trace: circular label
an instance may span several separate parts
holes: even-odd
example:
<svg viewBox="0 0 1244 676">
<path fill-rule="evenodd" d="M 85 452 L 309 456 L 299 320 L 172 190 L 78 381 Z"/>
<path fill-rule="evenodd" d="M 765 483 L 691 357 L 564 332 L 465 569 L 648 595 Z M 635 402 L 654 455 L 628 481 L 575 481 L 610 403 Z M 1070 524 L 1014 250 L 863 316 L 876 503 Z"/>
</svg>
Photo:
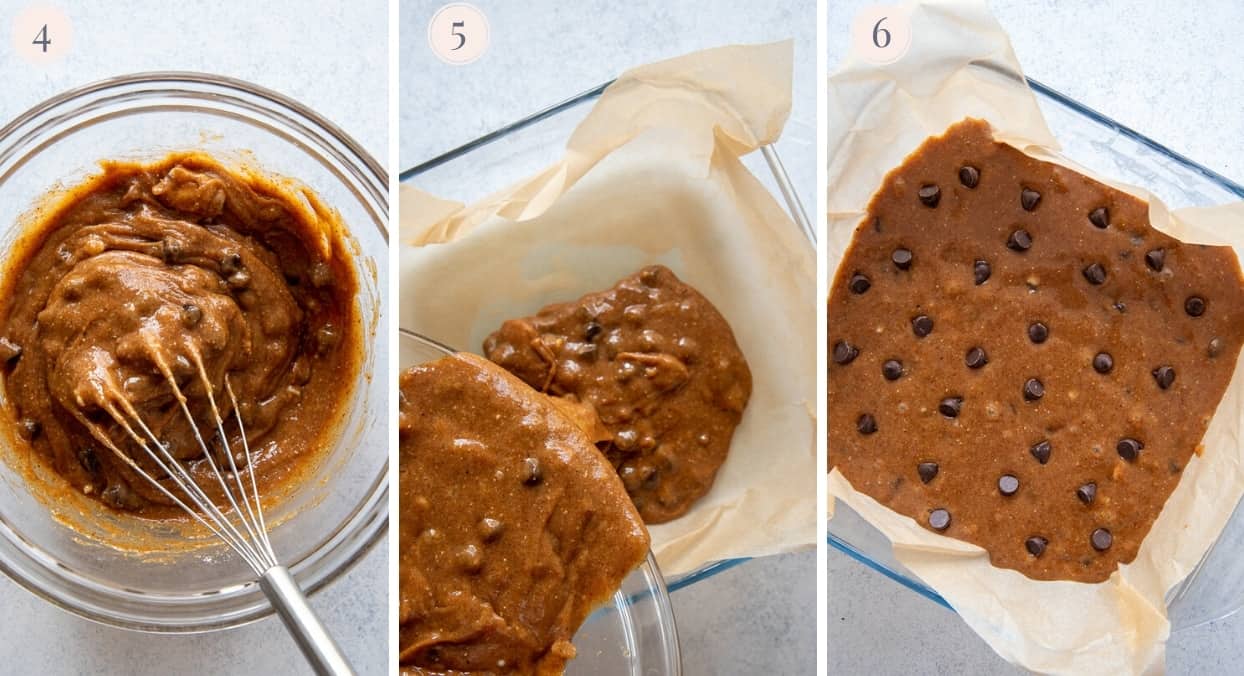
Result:
<svg viewBox="0 0 1244 676">
<path fill-rule="evenodd" d="M 481 11 L 472 5 L 465 3 L 452 3 L 441 7 L 433 16 L 428 25 L 428 39 L 431 49 L 442 61 L 454 65 L 464 65 L 475 61 L 485 53 L 489 44 L 490 36 L 487 19 Z"/>
<path fill-rule="evenodd" d="M 73 41 L 72 25 L 67 15 L 61 9 L 45 5 L 32 5 L 19 12 L 13 20 L 11 35 L 15 52 L 29 62 L 40 65 L 46 65 L 59 61 L 70 51 Z"/>
<path fill-rule="evenodd" d="M 906 8 L 895 5 L 878 5 L 865 8 L 857 14 L 852 24 L 851 35 L 851 51 L 856 57 L 873 64 L 884 65 L 896 62 L 906 54 L 911 44 L 911 25 L 909 12 Z"/>
</svg>

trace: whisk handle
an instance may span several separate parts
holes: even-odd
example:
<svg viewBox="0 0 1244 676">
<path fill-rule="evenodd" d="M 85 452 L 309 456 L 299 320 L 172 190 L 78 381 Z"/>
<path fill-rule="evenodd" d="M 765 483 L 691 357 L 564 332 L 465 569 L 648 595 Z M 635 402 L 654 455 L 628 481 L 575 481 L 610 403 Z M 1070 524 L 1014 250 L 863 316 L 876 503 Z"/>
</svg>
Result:
<svg viewBox="0 0 1244 676">
<path fill-rule="evenodd" d="M 334 640 L 309 605 L 305 596 L 286 567 L 277 565 L 271 568 L 260 577 L 259 584 L 310 664 L 319 676 L 353 676 L 354 672 Z"/>
</svg>

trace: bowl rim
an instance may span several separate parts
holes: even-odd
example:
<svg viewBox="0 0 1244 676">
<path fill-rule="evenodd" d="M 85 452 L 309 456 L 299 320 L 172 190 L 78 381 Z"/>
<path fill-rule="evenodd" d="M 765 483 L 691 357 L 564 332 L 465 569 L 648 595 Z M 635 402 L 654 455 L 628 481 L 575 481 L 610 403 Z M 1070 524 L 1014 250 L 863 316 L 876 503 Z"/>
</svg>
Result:
<svg viewBox="0 0 1244 676">
<path fill-rule="evenodd" d="M 105 95 L 129 93 L 127 101 L 198 95 L 225 109 L 244 110 L 250 118 L 261 114 L 263 124 L 295 129 L 308 137 L 316 151 L 339 163 L 375 203 L 376 218 L 370 220 L 387 246 L 377 265 L 387 265 L 389 232 L 388 171 L 347 132 L 305 105 L 281 93 L 238 78 L 193 71 L 144 71 L 105 78 L 63 91 L 27 109 L 0 128 L 0 185 L 21 165 L 10 166 L 15 158 L 24 158 L 32 149 L 37 155 L 44 132 L 89 111 Z M 69 613 L 103 625 L 149 633 L 199 634 L 241 626 L 263 619 L 275 612 L 254 581 L 185 596 L 167 593 L 153 594 L 118 587 L 108 588 L 67 568 L 33 544 L 0 515 L 0 571 L 22 588 Z M 323 538 L 318 547 L 296 561 L 284 561 L 309 597 L 343 576 L 371 552 L 388 533 L 389 463 L 386 433 L 385 458 L 379 473 L 347 516 Z M 166 610 L 225 595 L 220 592 L 254 593 L 255 601 L 191 617 L 159 618 Z M 377 321 L 387 315 L 387 289 L 378 288 Z M 105 600 L 120 599 L 125 610 L 101 607 L 100 590 Z"/>
</svg>

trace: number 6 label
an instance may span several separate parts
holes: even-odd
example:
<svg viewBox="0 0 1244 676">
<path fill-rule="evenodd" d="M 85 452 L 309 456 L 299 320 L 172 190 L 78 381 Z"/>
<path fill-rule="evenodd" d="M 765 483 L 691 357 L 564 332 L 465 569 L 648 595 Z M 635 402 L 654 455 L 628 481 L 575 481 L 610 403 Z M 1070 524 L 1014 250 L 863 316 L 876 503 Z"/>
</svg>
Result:
<svg viewBox="0 0 1244 676">
<path fill-rule="evenodd" d="M 11 39 L 15 52 L 28 61 L 37 65 L 49 65 L 58 61 L 68 53 L 72 44 L 72 25 L 67 15 L 62 11 L 53 7 L 34 5 L 23 10 L 15 16 L 11 28 Z"/>
<path fill-rule="evenodd" d="M 431 49 L 442 61 L 454 65 L 464 65 L 477 60 L 487 49 L 489 42 L 489 26 L 483 13 L 474 6 L 464 3 L 452 3 L 442 7 L 433 15 L 428 27 L 428 38 Z"/>
<path fill-rule="evenodd" d="M 867 62 L 878 65 L 884 65 L 896 62 L 906 54 L 911 44 L 911 29 L 910 16 L 905 8 L 898 6 L 870 6 L 857 14 L 852 24 L 851 37 L 851 48 L 854 56 Z"/>
</svg>

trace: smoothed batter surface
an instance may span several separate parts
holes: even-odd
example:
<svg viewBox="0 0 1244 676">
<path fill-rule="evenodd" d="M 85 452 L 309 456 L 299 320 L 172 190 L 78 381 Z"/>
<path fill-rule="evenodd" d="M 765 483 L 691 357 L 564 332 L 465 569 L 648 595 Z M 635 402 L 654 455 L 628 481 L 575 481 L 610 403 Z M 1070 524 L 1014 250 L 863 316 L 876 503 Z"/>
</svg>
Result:
<svg viewBox="0 0 1244 676">
<path fill-rule="evenodd" d="M 560 674 L 575 652 L 570 639 L 590 612 L 617 590 L 623 578 L 645 558 L 649 544 L 648 534 L 612 467 L 577 424 L 560 413 L 551 400 L 489 362 L 473 355 L 458 354 L 406 370 L 400 378 L 399 523 L 399 659 L 404 674 Z"/>
<path fill-rule="evenodd" d="M 184 495 L 145 453 L 126 427 L 142 435 L 139 418 L 212 495 L 215 480 L 173 393 L 177 383 L 217 462 L 225 463 L 205 394 L 210 384 L 238 461 L 242 463 L 241 438 L 225 388 L 226 379 L 236 396 L 264 495 L 273 495 L 279 482 L 294 479 L 328 442 L 326 438 L 339 419 L 360 361 L 357 285 L 336 216 L 305 191 L 300 196 L 259 176 L 231 171 L 203 154 L 178 154 L 153 164 L 104 162 L 102 173 L 73 190 L 26 231 L 5 273 L 0 345 L 8 407 L 22 439 L 72 487 L 113 508 L 152 518 L 181 517 L 180 509 L 117 455 L 127 455 L 180 498 Z"/>
<path fill-rule="evenodd" d="M 888 176 L 873 198 L 834 279 L 828 306 L 828 457 L 854 487 L 932 530 L 982 546 L 994 564 L 1039 580 L 1104 581 L 1120 564 L 1131 562 L 1187 465 L 1231 379 L 1244 335 L 1244 289 L 1237 257 L 1230 248 L 1183 243 L 1150 227 L 1147 203 L 1058 165 L 1039 161 L 993 139 L 987 123 L 970 119 L 927 141 Z"/>
<path fill-rule="evenodd" d="M 710 489 L 749 399 L 752 387 L 751 373 L 726 320 L 706 298 L 663 266 L 653 265 L 619 281 L 613 288 L 543 308 L 536 316 L 506 321 L 484 344 L 484 354 L 538 390 L 589 406 L 603 423 L 604 431 L 595 439 L 617 470 L 646 523 L 660 523 L 679 517 Z"/>
</svg>

